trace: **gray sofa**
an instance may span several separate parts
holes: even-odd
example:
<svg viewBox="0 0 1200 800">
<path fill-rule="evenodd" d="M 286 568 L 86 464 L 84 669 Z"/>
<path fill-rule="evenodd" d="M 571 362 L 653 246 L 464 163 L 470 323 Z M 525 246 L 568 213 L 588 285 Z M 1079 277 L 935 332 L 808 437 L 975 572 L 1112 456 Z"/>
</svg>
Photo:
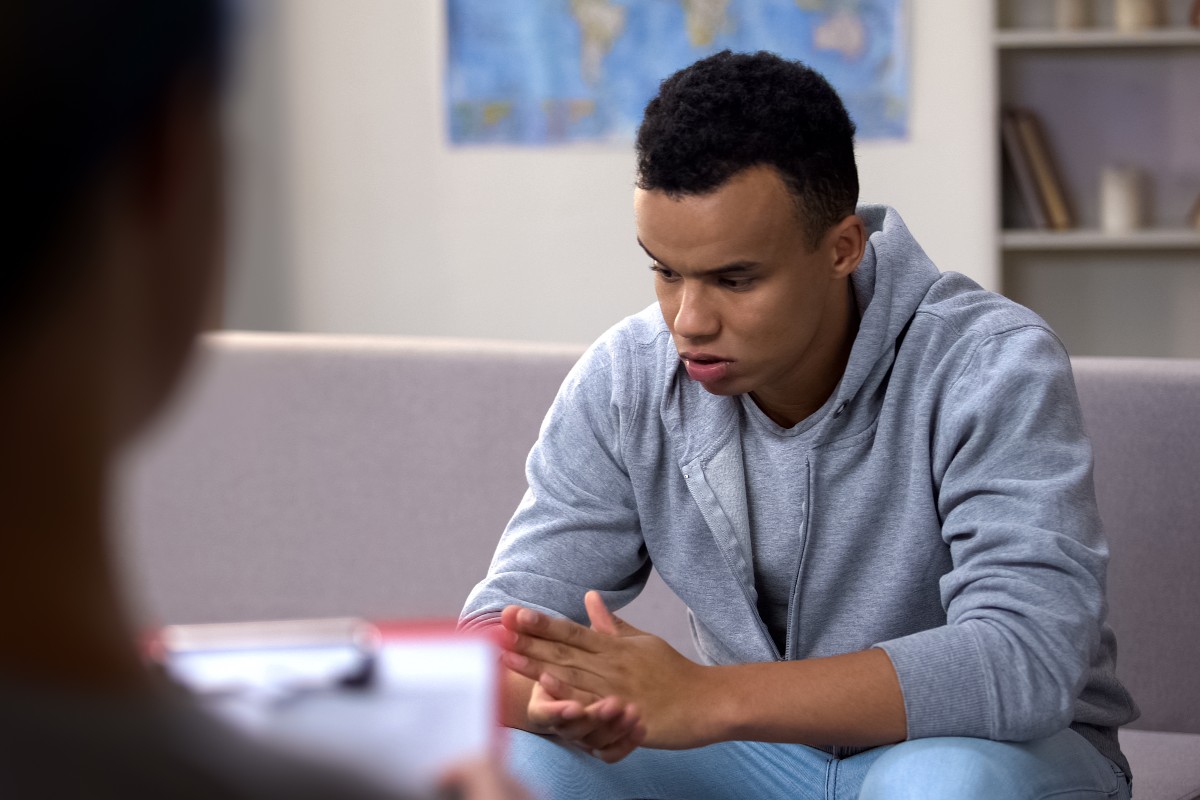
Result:
<svg viewBox="0 0 1200 800">
<path fill-rule="evenodd" d="M 454 617 L 473 584 L 484 574 L 497 538 L 524 490 L 523 461 L 557 387 L 580 351 L 576 348 L 443 340 L 224 333 L 207 337 L 183 398 L 127 459 L 121 495 L 124 536 L 117 556 L 132 585 L 131 603 L 145 624 L 351 614 L 373 617 Z M 1170 800 L 1200 796 L 1200 579 L 1200 361 L 1077 359 L 1074 363 L 1088 430 L 1095 444 L 1097 489 L 1113 552 L 1109 586 L 1110 618 L 1121 645 L 1119 672 L 1141 706 L 1143 717 L 1121 739 L 1134 767 L 1136 798 Z M 624 613 L 633 623 L 662 635 L 685 653 L 692 654 L 684 608 L 660 581 L 656 579 Z"/>
</svg>

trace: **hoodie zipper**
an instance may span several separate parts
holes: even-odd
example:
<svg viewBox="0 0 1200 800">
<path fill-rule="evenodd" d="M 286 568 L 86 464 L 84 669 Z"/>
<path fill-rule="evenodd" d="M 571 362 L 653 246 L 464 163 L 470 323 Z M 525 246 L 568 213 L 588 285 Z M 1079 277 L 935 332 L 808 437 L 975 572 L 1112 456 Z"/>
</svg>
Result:
<svg viewBox="0 0 1200 800">
<path fill-rule="evenodd" d="M 797 635 L 797 604 L 800 580 L 809 537 L 808 535 L 810 524 L 809 511 L 811 507 L 812 491 L 812 469 L 810 456 L 806 456 L 804 466 L 806 473 L 806 495 L 802 502 L 798 547 L 799 551 L 796 566 L 796 570 L 789 598 L 787 622 L 785 637 L 786 648 L 783 659 L 790 662 L 794 656 L 794 646 Z"/>
</svg>

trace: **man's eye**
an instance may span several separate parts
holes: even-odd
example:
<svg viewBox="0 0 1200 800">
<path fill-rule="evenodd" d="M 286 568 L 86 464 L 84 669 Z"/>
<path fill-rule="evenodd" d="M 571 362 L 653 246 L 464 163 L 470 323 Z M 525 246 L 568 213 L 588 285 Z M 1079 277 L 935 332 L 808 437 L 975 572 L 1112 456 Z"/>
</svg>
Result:
<svg viewBox="0 0 1200 800">
<path fill-rule="evenodd" d="M 722 287 L 734 290 L 745 290 L 750 288 L 754 282 L 752 278 L 722 278 L 719 283 Z"/>
<path fill-rule="evenodd" d="M 669 281 L 674 280 L 677 276 L 673 271 L 656 264 L 652 264 L 650 267 L 651 271 L 655 272 L 659 278 Z"/>
</svg>

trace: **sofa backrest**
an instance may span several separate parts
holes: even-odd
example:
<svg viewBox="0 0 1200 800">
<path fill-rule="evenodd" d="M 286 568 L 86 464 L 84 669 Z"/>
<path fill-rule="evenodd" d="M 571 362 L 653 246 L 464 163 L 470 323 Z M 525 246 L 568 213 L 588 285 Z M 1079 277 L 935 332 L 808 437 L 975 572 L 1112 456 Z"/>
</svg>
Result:
<svg viewBox="0 0 1200 800">
<path fill-rule="evenodd" d="M 175 407 L 127 461 L 121 558 L 133 585 L 132 603 L 145 623 L 216 621 L 352 614 L 373 617 L 454 617 L 474 584 L 485 574 L 496 540 L 524 492 L 523 463 L 554 394 L 582 349 L 448 340 L 223 333 L 206 337 L 191 383 Z M 1200 575 L 1200 361 L 1078 359 L 1074 363 L 1086 424 L 1095 446 L 1097 490 L 1113 553 L 1109 584 L 1110 619 L 1120 642 L 1119 672 L 1143 710 L 1139 727 L 1200 733 Z M 684 607 L 656 577 L 623 615 L 694 657 Z"/>
<path fill-rule="evenodd" d="M 419 339 L 224 333 L 205 337 L 191 381 L 179 402 L 130 460 L 126 526 L 139 607 L 149 619 L 166 622 L 214 621 L 337 614 L 377 616 L 455 616 L 472 585 L 485 574 L 493 545 L 524 491 L 523 464 L 544 413 L 580 349 L 520 346 Z"/>
<path fill-rule="evenodd" d="M 1142 709 L 1142 717 L 1131 727 L 1200 733 L 1200 559 L 1200 360 L 1078 358 L 1072 361 L 1087 430 L 1094 444 L 1096 491 L 1111 551 L 1108 587 L 1110 623 L 1118 636 L 1118 674 Z"/>
<path fill-rule="evenodd" d="M 498 538 L 525 491 L 524 464 L 548 406 L 583 348 L 420 338 L 223 333 L 205 336 L 188 386 L 160 424 L 125 460 L 120 562 L 132 587 L 131 603 L 143 625 L 340 615 L 431 618 L 456 617 L 469 591 L 485 574 Z M 694 656 L 684 606 L 654 575 L 651 584 L 624 614 L 631 622 L 659 633 L 689 655 Z"/>
</svg>

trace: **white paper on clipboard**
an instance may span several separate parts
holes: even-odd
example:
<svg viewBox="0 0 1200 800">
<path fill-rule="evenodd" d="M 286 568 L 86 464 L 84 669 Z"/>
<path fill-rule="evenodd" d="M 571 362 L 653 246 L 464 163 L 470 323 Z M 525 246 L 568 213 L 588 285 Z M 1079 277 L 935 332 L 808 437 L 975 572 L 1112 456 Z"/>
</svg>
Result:
<svg viewBox="0 0 1200 800">
<path fill-rule="evenodd" d="M 370 681 L 353 686 L 338 685 L 338 676 L 353 673 L 353 653 L 343 644 L 331 643 L 303 648 L 242 648 L 176 657 L 174 677 L 198 690 L 205 705 L 221 718 L 276 747 L 335 764 L 390 787 L 407 791 L 427 791 L 447 767 L 458 762 L 496 755 L 498 746 L 498 649 L 487 634 L 456 632 L 448 622 L 380 625 L 381 636 L 373 650 Z M 241 691 L 212 691 L 233 684 L 236 676 L 244 676 Z"/>
</svg>

